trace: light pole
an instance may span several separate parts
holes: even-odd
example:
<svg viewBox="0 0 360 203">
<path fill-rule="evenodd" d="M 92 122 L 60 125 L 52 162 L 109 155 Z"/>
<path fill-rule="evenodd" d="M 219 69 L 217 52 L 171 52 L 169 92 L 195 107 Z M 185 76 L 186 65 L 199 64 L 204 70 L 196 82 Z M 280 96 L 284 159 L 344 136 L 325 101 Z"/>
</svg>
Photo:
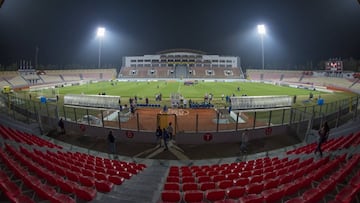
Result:
<svg viewBox="0 0 360 203">
<path fill-rule="evenodd" d="M 102 40 L 103 36 L 104 38 L 105 32 L 105 28 L 103 27 L 99 27 L 97 30 L 97 36 L 99 39 L 99 46 L 98 61 L 98 67 L 100 70 L 101 66 L 101 54 Z"/>
<path fill-rule="evenodd" d="M 264 37 L 266 33 L 266 28 L 264 24 L 261 24 L 257 26 L 257 29 L 261 39 L 261 43 L 262 55 L 262 68 L 264 71 Z"/>
</svg>

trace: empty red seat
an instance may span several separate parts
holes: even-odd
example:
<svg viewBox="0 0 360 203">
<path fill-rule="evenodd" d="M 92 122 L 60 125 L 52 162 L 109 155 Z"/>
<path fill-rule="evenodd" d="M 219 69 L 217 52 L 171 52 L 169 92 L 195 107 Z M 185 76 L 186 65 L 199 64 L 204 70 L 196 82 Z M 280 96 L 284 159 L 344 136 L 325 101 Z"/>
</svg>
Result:
<svg viewBox="0 0 360 203">
<path fill-rule="evenodd" d="M 279 179 L 275 178 L 277 179 L 270 179 L 263 182 L 264 186 L 264 188 L 262 189 L 266 190 L 277 187 L 279 184 Z"/>
<path fill-rule="evenodd" d="M 263 197 L 261 195 L 255 194 L 248 194 L 248 195 L 241 197 L 239 200 L 240 203 L 263 203 Z"/>
<path fill-rule="evenodd" d="M 305 203 L 306 201 L 300 197 L 297 197 L 286 201 L 285 203 Z"/>
<path fill-rule="evenodd" d="M 191 191 L 188 191 L 184 192 L 184 198 L 185 202 L 202 202 L 204 198 L 204 196 L 203 191 L 195 190 Z"/>
<path fill-rule="evenodd" d="M 103 180 L 107 181 L 109 176 L 108 174 L 100 173 L 95 173 L 94 177 L 98 180 Z"/>
<path fill-rule="evenodd" d="M 218 188 L 223 189 L 225 189 L 233 186 L 233 181 L 231 180 L 224 180 L 220 181 L 216 184 L 218 184 Z"/>
<path fill-rule="evenodd" d="M 319 186 L 317 187 L 326 193 L 330 192 L 331 191 L 335 188 L 336 184 L 336 181 L 335 181 L 331 179 L 328 179 L 323 181 L 318 185 Z"/>
<path fill-rule="evenodd" d="M 248 194 L 257 194 L 261 193 L 261 192 L 263 189 L 263 184 L 257 183 L 252 183 L 250 184 L 249 184 L 245 186 L 247 193 Z"/>
<path fill-rule="evenodd" d="M 263 179 L 265 180 L 275 178 L 276 177 L 276 173 L 274 170 L 273 172 L 269 172 L 265 174 L 264 175 Z"/>
<path fill-rule="evenodd" d="M 221 181 L 226 179 L 225 175 L 216 175 L 212 177 L 212 180 L 215 182 Z"/>
<path fill-rule="evenodd" d="M 65 173 L 66 173 L 66 177 L 70 180 L 76 182 L 80 179 L 79 178 L 78 174 L 74 173 L 76 172 L 71 172 L 70 170 L 66 170 Z"/>
<path fill-rule="evenodd" d="M 54 195 L 57 194 L 56 189 L 48 185 L 44 184 L 39 184 L 34 187 L 33 188 L 38 196 L 43 199 L 46 200 L 51 200 Z"/>
<path fill-rule="evenodd" d="M 112 182 L 103 180 L 96 180 L 95 183 L 96 190 L 103 193 L 106 193 L 111 191 L 114 185 Z"/>
<path fill-rule="evenodd" d="M 180 202 L 181 198 L 181 195 L 179 191 L 162 191 L 161 195 L 162 201 L 167 202 Z"/>
<path fill-rule="evenodd" d="M 277 188 L 273 188 L 271 189 L 265 190 L 261 192 L 261 194 L 263 197 L 265 201 L 266 202 L 268 203 L 272 202 L 276 202 L 280 200 L 281 198 L 282 200 L 283 195 L 283 191 Z"/>
<path fill-rule="evenodd" d="M 110 175 L 108 178 L 108 180 L 116 185 L 120 185 L 124 182 L 124 178 L 119 176 L 114 175 Z"/>
<path fill-rule="evenodd" d="M 233 180 L 234 186 L 244 186 L 248 184 L 249 184 L 249 179 L 247 178 L 240 178 Z"/>
<path fill-rule="evenodd" d="M 354 200 L 356 195 L 360 192 L 360 186 L 354 187 L 352 185 L 348 185 L 339 192 L 336 196 L 336 200 L 348 203 L 350 203 Z"/>
<path fill-rule="evenodd" d="M 261 175 L 255 175 L 249 178 L 249 180 L 250 178 L 249 183 L 256 183 L 264 181 L 263 180 L 263 176 Z"/>
<path fill-rule="evenodd" d="M 244 195 L 246 190 L 245 187 L 239 186 L 235 186 L 228 188 L 226 191 L 227 196 L 228 198 L 237 199 L 243 196 Z"/>
<path fill-rule="evenodd" d="M 56 194 L 51 198 L 51 202 L 54 203 L 76 203 L 76 202 L 73 198 L 68 195 L 58 193 Z"/>
<path fill-rule="evenodd" d="M 198 190 L 198 186 L 197 183 L 183 183 L 182 186 L 182 191 L 197 190 Z"/>
<path fill-rule="evenodd" d="M 292 182 L 292 174 L 286 174 L 279 177 L 279 184 L 285 184 L 290 182 L 291 180 Z"/>
<path fill-rule="evenodd" d="M 211 178 L 208 176 L 199 176 L 197 179 L 198 183 L 209 182 L 211 182 Z"/>
<path fill-rule="evenodd" d="M 288 183 L 283 185 L 284 193 L 286 195 L 291 195 L 298 192 L 301 187 L 301 185 L 300 184 L 295 182 L 290 182 L 292 183 Z"/>
<path fill-rule="evenodd" d="M 175 176 L 168 176 L 166 182 L 170 183 L 171 182 L 176 183 L 180 183 L 180 181 L 179 177 Z"/>
<path fill-rule="evenodd" d="M 195 177 L 191 176 L 184 176 L 186 177 L 182 177 L 182 183 L 194 183 L 195 181 Z"/>
<path fill-rule="evenodd" d="M 214 189 L 216 188 L 216 184 L 213 182 L 205 182 L 200 184 L 200 188 L 202 191 L 211 190 L 209 189 Z"/>
<path fill-rule="evenodd" d="M 317 188 L 312 188 L 303 193 L 302 198 L 307 202 L 319 202 L 324 198 L 322 197 L 326 194 L 325 193 L 324 191 Z"/>
<path fill-rule="evenodd" d="M 252 175 L 251 172 L 252 171 L 245 171 L 241 172 L 239 177 L 246 178 L 250 177 Z"/>
<path fill-rule="evenodd" d="M 79 177 L 79 181 L 83 186 L 92 187 L 95 185 L 95 181 L 94 178 L 86 176 L 84 176 L 80 175 Z"/>
<path fill-rule="evenodd" d="M 165 183 L 163 189 L 164 190 L 180 190 L 180 185 L 177 183 Z"/>
<path fill-rule="evenodd" d="M 226 174 L 226 179 L 229 180 L 233 180 L 238 178 L 239 176 L 239 174 L 237 173 L 228 173 L 230 174 Z"/>
<path fill-rule="evenodd" d="M 84 186 L 74 186 L 73 191 L 78 198 L 87 201 L 92 201 L 96 196 L 97 191 L 93 188 Z"/>
<path fill-rule="evenodd" d="M 16 184 L 12 182 L 8 179 L 4 179 L 0 181 L 0 189 L 5 193 L 8 198 L 15 197 L 21 194 L 21 190 L 20 189 Z"/>
<path fill-rule="evenodd" d="M 211 190 L 207 190 L 205 194 L 205 198 L 209 201 L 217 201 L 225 199 L 225 190 L 219 189 L 209 189 Z"/>
</svg>

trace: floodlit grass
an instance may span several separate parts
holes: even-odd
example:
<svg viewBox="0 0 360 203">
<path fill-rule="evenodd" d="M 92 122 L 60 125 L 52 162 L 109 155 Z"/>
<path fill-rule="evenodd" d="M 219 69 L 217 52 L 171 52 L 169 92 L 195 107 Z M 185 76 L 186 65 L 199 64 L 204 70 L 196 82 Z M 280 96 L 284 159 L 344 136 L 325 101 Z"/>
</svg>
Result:
<svg viewBox="0 0 360 203">
<path fill-rule="evenodd" d="M 104 92 L 108 95 L 117 95 L 125 98 L 137 96 L 143 98 L 147 97 L 154 98 L 156 94 L 161 93 L 165 99 L 170 97 L 171 93 L 180 93 L 186 98 L 203 98 L 206 93 L 212 93 L 215 98 L 221 98 L 221 94 L 228 95 L 232 95 L 241 96 L 243 93 L 249 96 L 272 95 L 304 95 L 308 96 L 311 91 L 315 96 L 320 94 L 324 95 L 324 93 L 309 90 L 292 88 L 260 83 L 234 82 L 200 82 L 197 84 L 190 86 L 183 85 L 183 82 L 167 81 L 169 82 L 162 81 L 160 82 L 118 82 L 111 86 L 111 82 L 102 82 L 78 86 L 73 86 L 61 88 L 59 90 L 60 95 L 71 94 L 98 94 Z M 240 86 L 240 91 L 236 90 Z"/>
<path fill-rule="evenodd" d="M 310 115 L 314 112 L 316 116 L 339 111 L 339 106 L 348 106 L 348 103 L 355 94 L 343 92 L 328 93 L 317 91 L 261 83 L 241 82 L 206 82 L 200 81 L 196 84 L 189 86 L 184 85 L 184 81 L 159 81 L 141 82 L 137 81 L 125 82 L 110 82 L 108 81 L 76 86 L 72 86 L 54 89 L 43 90 L 36 92 L 31 92 L 34 100 L 37 96 L 45 96 L 49 98 L 53 98 L 59 93 L 60 99 L 58 104 L 60 116 L 65 116 L 73 120 L 77 120 L 88 114 L 99 116 L 101 111 L 80 109 L 63 108 L 63 96 L 67 94 L 89 94 L 96 95 L 100 93 L 106 93 L 106 95 L 111 95 L 120 96 L 123 105 L 127 104 L 130 97 L 138 96 L 138 103 L 145 103 L 145 97 L 149 98 L 150 103 L 158 103 L 170 106 L 170 95 L 173 93 L 179 93 L 186 99 L 198 102 L 202 102 L 205 94 L 213 94 L 213 99 L 212 103 L 218 108 L 228 107 L 230 105 L 222 99 L 222 95 L 227 96 L 235 95 L 240 96 L 245 94 L 249 96 L 284 95 L 297 96 L 296 104 L 292 104 L 294 108 L 298 108 L 300 112 L 306 112 Z M 288 123 L 290 118 L 290 109 L 284 110 L 272 110 L 270 124 L 275 124 Z M 261 122 L 268 123 L 270 115 L 270 110 L 268 111 L 258 111 L 256 115 L 256 120 Z M 317 106 L 317 100 L 320 96 L 325 102 L 324 106 Z M 163 98 L 162 102 L 155 102 L 155 95 L 162 94 Z M 28 98 L 29 91 L 21 93 L 23 98 Z M 314 97 L 312 101 L 309 101 L 309 94 L 312 93 Z M 253 116 L 254 112 L 247 112 L 247 114 Z"/>
</svg>

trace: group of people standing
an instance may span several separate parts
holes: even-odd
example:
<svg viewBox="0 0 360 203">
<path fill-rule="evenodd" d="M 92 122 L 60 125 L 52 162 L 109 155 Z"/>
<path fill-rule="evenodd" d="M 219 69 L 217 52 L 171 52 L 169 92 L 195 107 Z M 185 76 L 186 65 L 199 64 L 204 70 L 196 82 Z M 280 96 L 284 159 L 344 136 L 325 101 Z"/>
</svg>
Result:
<svg viewBox="0 0 360 203">
<path fill-rule="evenodd" d="M 156 138 L 157 142 L 155 142 L 159 144 L 159 147 L 162 147 L 162 141 L 164 144 L 164 150 L 168 150 L 168 146 L 167 144 L 168 140 L 172 140 L 173 138 L 173 129 L 172 124 L 170 121 L 169 124 L 166 128 L 161 129 L 161 127 L 159 126 L 157 127 L 156 132 Z"/>
</svg>

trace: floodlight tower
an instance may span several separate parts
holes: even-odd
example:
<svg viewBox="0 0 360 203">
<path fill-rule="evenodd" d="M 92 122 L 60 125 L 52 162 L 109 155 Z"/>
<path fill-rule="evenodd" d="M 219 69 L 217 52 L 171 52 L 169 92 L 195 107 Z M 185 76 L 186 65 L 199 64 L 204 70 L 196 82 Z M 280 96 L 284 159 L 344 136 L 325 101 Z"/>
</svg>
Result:
<svg viewBox="0 0 360 203">
<path fill-rule="evenodd" d="M 97 36 L 99 39 L 99 47 L 98 62 L 98 68 L 101 68 L 101 54 L 102 40 L 105 35 L 105 28 L 103 27 L 99 27 L 97 30 Z"/>
<path fill-rule="evenodd" d="M 261 24 L 257 26 L 257 29 L 261 39 L 261 43 L 262 55 L 262 68 L 264 71 L 264 37 L 266 34 L 266 28 L 264 24 Z"/>
</svg>

